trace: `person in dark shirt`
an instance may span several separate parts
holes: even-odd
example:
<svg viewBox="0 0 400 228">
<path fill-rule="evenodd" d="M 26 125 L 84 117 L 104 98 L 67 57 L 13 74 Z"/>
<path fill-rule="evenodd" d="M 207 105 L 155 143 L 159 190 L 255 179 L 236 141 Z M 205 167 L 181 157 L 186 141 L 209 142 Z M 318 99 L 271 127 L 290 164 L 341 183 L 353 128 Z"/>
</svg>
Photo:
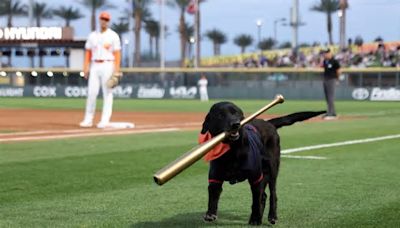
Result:
<svg viewBox="0 0 400 228">
<path fill-rule="evenodd" d="M 331 49 L 327 49 L 323 51 L 324 55 L 323 66 L 324 70 L 323 79 L 323 85 L 325 97 L 327 104 L 327 112 L 325 116 L 324 115 L 324 119 L 329 120 L 335 119 L 337 118 L 334 104 L 335 92 L 335 86 L 338 78 L 340 74 L 340 65 L 338 61 L 334 58 L 332 52 L 329 50 Z"/>
</svg>

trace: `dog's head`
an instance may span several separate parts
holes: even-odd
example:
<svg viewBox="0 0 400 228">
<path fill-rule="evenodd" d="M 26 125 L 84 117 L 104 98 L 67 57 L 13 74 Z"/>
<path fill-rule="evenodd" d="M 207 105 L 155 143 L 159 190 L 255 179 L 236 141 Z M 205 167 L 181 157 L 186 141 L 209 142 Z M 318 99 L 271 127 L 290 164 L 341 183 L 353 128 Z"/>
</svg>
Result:
<svg viewBox="0 0 400 228">
<path fill-rule="evenodd" d="M 213 137 L 223 132 L 227 132 L 228 136 L 227 139 L 230 141 L 235 141 L 240 138 L 239 130 L 240 126 L 240 122 L 244 119 L 244 116 L 242 110 L 234 104 L 230 102 L 220 102 L 213 105 L 208 113 L 205 118 L 201 132 L 204 135 L 208 130 Z"/>
</svg>

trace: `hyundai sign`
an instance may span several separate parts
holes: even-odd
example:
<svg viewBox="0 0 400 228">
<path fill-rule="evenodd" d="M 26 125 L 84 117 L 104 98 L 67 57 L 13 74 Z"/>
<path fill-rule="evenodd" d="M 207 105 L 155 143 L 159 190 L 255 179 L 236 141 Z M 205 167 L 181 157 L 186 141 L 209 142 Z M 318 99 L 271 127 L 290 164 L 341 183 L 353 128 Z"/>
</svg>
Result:
<svg viewBox="0 0 400 228">
<path fill-rule="evenodd" d="M 63 27 L 65 28 L 59 27 L 8 27 L 6 28 L 0 28 L 0 40 L 7 41 L 17 41 L 32 40 L 30 41 L 37 40 L 65 40 L 73 38 L 72 29 L 71 27 Z"/>
</svg>

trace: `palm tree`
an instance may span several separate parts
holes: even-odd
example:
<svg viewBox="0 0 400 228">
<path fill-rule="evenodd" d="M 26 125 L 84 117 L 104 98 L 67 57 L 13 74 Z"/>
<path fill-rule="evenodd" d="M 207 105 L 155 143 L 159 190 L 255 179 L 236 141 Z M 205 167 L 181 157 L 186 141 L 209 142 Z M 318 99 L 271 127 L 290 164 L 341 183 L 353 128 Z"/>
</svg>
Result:
<svg viewBox="0 0 400 228">
<path fill-rule="evenodd" d="M 52 18 L 53 14 L 52 15 L 52 10 L 48 7 L 46 3 L 43 3 L 35 2 L 33 8 L 33 15 L 36 20 L 36 26 L 39 27 L 41 26 L 41 20 L 44 19 L 48 19 Z"/>
<path fill-rule="evenodd" d="M 124 21 L 125 20 L 121 18 L 119 22 L 117 23 L 112 23 L 111 28 L 114 31 L 119 35 L 120 40 L 123 40 L 121 39 L 123 34 L 127 33 L 129 30 L 129 23 Z"/>
<path fill-rule="evenodd" d="M 292 43 L 290 41 L 286 41 L 282 43 L 281 43 L 278 48 L 279 49 L 287 49 L 292 47 Z"/>
<path fill-rule="evenodd" d="M 57 9 L 54 9 L 53 11 L 53 15 L 54 15 L 65 20 L 65 26 L 68 27 L 69 27 L 72 20 L 77 20 L 84 17 L 84 15 L 82 15 L 78 8 L 75 8 L 75 10 L 72 6 L 68 7 L 62 6 Z"/>
<path fill-rule="evenodd" d="M 325 13 L 327 17 L 327 28 L 329 39 L 329 44 L 331 45 L 333 44 L 332 31 L 332 13 L 336 12 L 339 8 L 339 0 L 319 0 L 321 1 L 315 4 L 315 5 L 311 7 L 311 10 L 319 12 Z"/>
<path fill-rule="evenodd" d="M 8 27 L 12 27 L 13 23 L 13 17 L 16 16 L 22 16 L 27 15 L 27 11 L 26 6 L 22 4 L 17 0 L 11 1 L 13 0 L 2 0 L 0 3 L 0 17 L 5 16 L 7 17 L 7 25 Z M 8 55 L 8 66 L 12 66 L 12 55 Z"/>
<path fill-rule="evenodd" d="M 151 58 L 155 57 L 153 55 L 154 46 L 153 44 L 155 40 L 155 43 L 156 57 L 158 57 L 159 51 L 158 53 L 159 45 L 160 27 L 160 25 L 158 21 L 153 20 L 149 20 L 145 22 L 145 28 L 146 34 L 147 32 L 149 36 L 149 40 L 150 54 Z"/>
<path fill-rule="evenodd" d="M 375 38 L 374 41 L 375 42 L 379 42 L 379 43 L 384 41 L 382 37 L 380 36 L 379 36 Z"/>
<path fill-rule="evenodd" d="M 36 26 L 39 27 L 41 26 L 41 20 L 44 19 L 48 19 L 52 18 L 53 14 L 52 13 L 52 9 L 49 8 L 46 3 L 43 3 L 35 2 L 33 8 L 33 15 L 36 20 Z M 39 50 L 39 67 L 43 67 L 43 55 L 42 55 Z"/>
<path fill-rule="evenodd" d="M 122 43 L 124 43 L 122 37 L 123 35 L 129 31 L 129 23 L 125 21 L 127 19 L 125 18 L 120 18 L 120 20 L 118 23 L 114 23 L 111 25 L 111 29 L 117 33 Z M 124 47 L 123 45 L 121 54 L 123 57 L 127 50 L 124 49 L 125 45 Z M 125 62 L 125 66 L 129 65 L 128 64 L 127 56 L 124 60 Z"/>
<path fill-rule="evenodd" d="M 150 19 L 151 15 L 149 8 L 151 1 L 145 0 L 128 0 L 131 2 L 132 12 L 131 12 L 135 22 L 134 29 L 134 38 L 135 42 L 134 53 L 134 65 L 136 66 L 140 66 L 141 64 L 141 36 L 142 22 Z"/>
<path fill-rule="evenodd" d="M 276 45 L 276 41 L 272 38 L 268 38 L 261 40 L 258 44 L 258 48 L 262 50 L 269 50 Z"/>
<path fill-rule="evenodd" d="M 190 25 L 189 23 L 185 23 L 184 26 L 184 30 L 186 35 L 185 48 L 187 51 L 187 57 L 191 58 L 193 57 L 193 53 L 194 47 L 193 45 L 195 40 L 196 40 L 195 35 L 195 30 L 194 26 L 196 25 Z M 179 25 L 178 27 L 178 32 L 179 30 Z"/>
<path fill-rule="evenodd" d="M 359 35 L 355 37 L 354 43 L 357 47 L 361 48 L 361 46 L 362 46 L 364 42 L 363 38 Z"/>
<path fill-rule="evenodd" d="M 199 66 L 200 66 L 201 60 L 200 62 L 201 54 L 201 40 L 200 33 L 201 35 L 200 23 L 201 19 L 200 3 L 204 2 L 206 0 L 197 0 L 198 5 L 197 12 L 197 14 L 195 11 L 195 25 L 194 25 L 197 30 L 197 37 L 195 37 L 196 43 L 196 51 L 197 61 L 196 65 Z M 196 2 L 196 0 L 193 3 L 193 0 L 192 0 L 192 4 L 195 4 Z"/>
<path fill-rule="evenodd" d="M 53 11 L 53 15 L 63 19 L 65 20 L 65 27 L 70 27 L 70 25 L 71 21 L 80 19 L 80 18 L 84 17 L 84 14 L 83 16 L 78 8 L 75 8 L 75 10 L 72 6 L 68 7 L 62 6 L 57 9 L 54 9 Z M 69 67 L 70 65 L 69 56 L 67 55 L 65 56 L 66 62 L 66 66 Z"/>
<path fill-rule="evenodd" d="M 2 0 L 0 3 L 0 17 L 5 16 L 7 17 L 7 26 L 11 28 L 13 23 L 12 23 L 14 15 L 15 16 L 23 16 L 27 15 L 27 9 L 26 5 L 21 4 L 19 0 Z"/>
<path fill-rule="evenodd" d="M 221 53 L 221 44 L 223 44 L 227 42 L 227 38 L 225 34 L 221 31 L 217 29 L 213 29 L 208 31 L 204 34 L 213 42 L 213 47 L 214 55 L 220 55 Z"/>
<path fill-rule="evenodd" d="M 240 34 L 242 35 L 239 35 L 234 38 L 234 42 L 237 46 L 241 47 L 241 53 L 243 54 L 245 51 L 246 47 L 251 45 L 253 43 L 253 39 L 251 35 L 244 34 Z"/>
<path fill-rule="evenodd" d="M 106 7 L 111 8 L 115 7 L 106 0 L 80 0 L 80 3 L 90 9 L 91 13 L 91 30 L 94 31 L 96 30 L 96 13 L 97 9 L 103 8 Z"/>
<path fill-rule="evenodd" d="M 185 22 L 186 24 L 185 17 L 185 11 L 190 3 L 192 1 L 190 0 L 174 0 L 175 2 L 175 6 L 177 6 L 178 7 L 180 12 L 179 23 L 179 28 L 181 52 L 181 67 L 184 67 L 185 65 L 186 51 L 187 41 L 189 36 L 188 35 L 185 30 Z"/>
</svg>

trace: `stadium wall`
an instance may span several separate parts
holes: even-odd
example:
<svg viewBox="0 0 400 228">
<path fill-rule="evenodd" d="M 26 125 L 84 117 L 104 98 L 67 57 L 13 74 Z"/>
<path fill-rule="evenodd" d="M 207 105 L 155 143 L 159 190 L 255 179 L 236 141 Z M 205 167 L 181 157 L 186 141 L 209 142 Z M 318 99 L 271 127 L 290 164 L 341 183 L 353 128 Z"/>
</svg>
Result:
<svg viewBox="0 0 400 228">
<path fill-rule="evenodd" d="M 211 69 L 176 69 L 170 68 L 163 70 L 157 68 L 123 69 L 124 75 L 121 85 L 114 89 L 115 98 L 152 99 L 199 99 L 197 82 L 201 74 L 207 75 L 209 83 L 208 91 L 211 99 L 269 99 L 279 92 L 289 99 L 317 100 L 324 99 L 322 85 L 321 69 L 295 69 L 291 68 L 283 69 L 279 68 L 273 69 L 223 69 L 219 68 Z M 0 97 L 69 97 L 73 98 L 86 97 L 87 93 L 87 81 L 83 79 L 79 71 L 60 69 L 8 69 L 0 72 Z M 336 97 L 341 100 L 400 100 L 399 70 L 395 69 L 345 69 L 338 83 Z"/>
</svg>

